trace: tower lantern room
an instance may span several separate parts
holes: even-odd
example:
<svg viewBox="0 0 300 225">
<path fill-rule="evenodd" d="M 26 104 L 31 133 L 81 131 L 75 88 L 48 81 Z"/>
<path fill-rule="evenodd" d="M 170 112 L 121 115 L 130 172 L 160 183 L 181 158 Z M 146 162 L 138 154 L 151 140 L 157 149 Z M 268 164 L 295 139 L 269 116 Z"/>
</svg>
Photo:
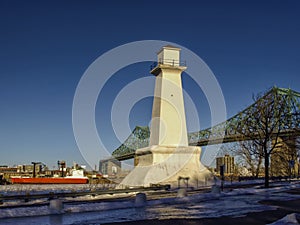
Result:
<svg viewBox="0 0 300 225">
<path fill-rule="evenodd" d="M 157 53 L 158 61 L 157 59 L 158 64 L 170 65 L 175 66 L 180 66 L 180 48 L 174 47 L 170 45 L 164 47 Z"/>
</svg>

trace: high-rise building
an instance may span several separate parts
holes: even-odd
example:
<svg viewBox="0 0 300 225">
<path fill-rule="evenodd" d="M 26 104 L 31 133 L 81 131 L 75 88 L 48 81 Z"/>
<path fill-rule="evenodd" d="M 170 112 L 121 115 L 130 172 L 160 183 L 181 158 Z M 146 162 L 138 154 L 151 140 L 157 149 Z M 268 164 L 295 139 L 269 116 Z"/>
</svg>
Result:
<svg viewBox="0 0 300 225">
<path fill-rule="evenodd" d="M 219 175 L 220 174 L 220 170 L 221 166 L 224 166 L 223 169 L 224 174 L 230 174 L 234 173 L 234 157 L 229 155 L 225 155 L 224 157 L 217 157 L 216 160 L 216 171 Z"/>
</svg>

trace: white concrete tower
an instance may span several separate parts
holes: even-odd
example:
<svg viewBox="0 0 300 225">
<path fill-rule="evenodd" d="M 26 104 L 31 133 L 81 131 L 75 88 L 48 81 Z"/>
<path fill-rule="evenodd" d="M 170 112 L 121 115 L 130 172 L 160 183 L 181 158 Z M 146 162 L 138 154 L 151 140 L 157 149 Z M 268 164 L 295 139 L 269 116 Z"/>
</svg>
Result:
<svg viewBox="0 0 300 225">
<path fill-rule="evenodd" d="M 152 111 L 152 117 L 150 139 L 150 146 L 156 145 L 165 146 L 188 146 L 186 122 L 181 78 L 181 74 L 186 68 L 180 61 L 180 49 L 172 46 L 164 46 L 158 54 L 157 66 L 150 72 L 156 76 L 154 99 Z"/>
<path fill-rule="evenodd" d="M 135 159 L 136 166 L 125 178 L 119 186 L 119 188 L 138 187 L 142 186 L 147 187 L 153 184 L 170 184 L 172 188 L 176 188 L 181 179 L 188 182 L 189 186 L 197 187 L 212 184 L 213 177 L 210 171 L 206 167 L 201 164 L 200 159 L 201 148 L 196 146 L 188 146 L 188 142 L 184 104 L 181 79 L 181 74 L 186 68 L 180 61 L 180 49 L 172 46 L 165 46 L 158 53 L 158 60 L 157 64 L 150 72 L 156 76 L 154 99 L 152 111 L 152 117 L 150 133 L 150 140 L 149 147 L 143 148 L 136 150 Z"/>
</svg>

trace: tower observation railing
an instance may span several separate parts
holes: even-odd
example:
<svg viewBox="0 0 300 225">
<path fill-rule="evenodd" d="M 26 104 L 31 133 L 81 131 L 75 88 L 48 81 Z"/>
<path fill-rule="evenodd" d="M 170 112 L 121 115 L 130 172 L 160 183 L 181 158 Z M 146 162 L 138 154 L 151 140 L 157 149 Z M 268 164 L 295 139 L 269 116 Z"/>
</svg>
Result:
<svg viewBox="0 0 300 225">
<path fill-rule="evenodd" d="M 160 59 L 158 62 L 154 62 L 154 63 L 150 65 L 150 70 L 152 70 L 158 66 L 159 65 L 164 65 L 175 66 L 173 67 L 177 66 L 181 66 L 185 67 L 186 65 L 186 61 L 177 60 L 171 59 L 163 59 L 165 60 Z"/>
</svg>

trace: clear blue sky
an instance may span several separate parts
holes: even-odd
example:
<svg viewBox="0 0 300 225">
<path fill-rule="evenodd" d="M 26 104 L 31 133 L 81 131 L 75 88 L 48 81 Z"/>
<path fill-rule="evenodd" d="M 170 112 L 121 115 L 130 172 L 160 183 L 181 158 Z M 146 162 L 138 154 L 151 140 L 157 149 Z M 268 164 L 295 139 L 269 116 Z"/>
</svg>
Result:
<svg viewBox="0 0 300 225">
<path fill-rule="evenodd" d="M 94 60 L 106 51 L 128 42 L 153 39 L 174 42 L 184 46 L 198 54 L 211 68 L 219 82 L 224 94 L 229 118 L 252 102 L 252 94 L 264 91 L 274 85 L 300 91 L 300 1 L 230 1 L 80 1 L 26 1 L 0 0 L 0 135 L 0 164 L 13 165 L 41 161 L 51 166 L 56 165 L 57 160 L 75 161 L 85 164 L 74 139 L 72 127 L 72 103 L 77 84 L 85 71 Z M 143 63 L 123 70 L 111 78 L 99 96 L 103 99 L 97 103 L 97 125 L 106 147 L 112 151 L 121 143 L 114 136 L 109 120 L 112 101 L 121 88 L 129 82 L 140 77 L 148 76 L 149 64 Z M 144 99 L 131 110 L 130 123 L 132 128 L 136 125 L 148 125 L 151 114 L 151 99 Z M 204 127 L 209 125 L 209 111 L 207 103 L 201 92 L 188 78 L 183 78 L 183 85 L 189 89 L 202 112 L 200 119 Z"/>
</svg>

